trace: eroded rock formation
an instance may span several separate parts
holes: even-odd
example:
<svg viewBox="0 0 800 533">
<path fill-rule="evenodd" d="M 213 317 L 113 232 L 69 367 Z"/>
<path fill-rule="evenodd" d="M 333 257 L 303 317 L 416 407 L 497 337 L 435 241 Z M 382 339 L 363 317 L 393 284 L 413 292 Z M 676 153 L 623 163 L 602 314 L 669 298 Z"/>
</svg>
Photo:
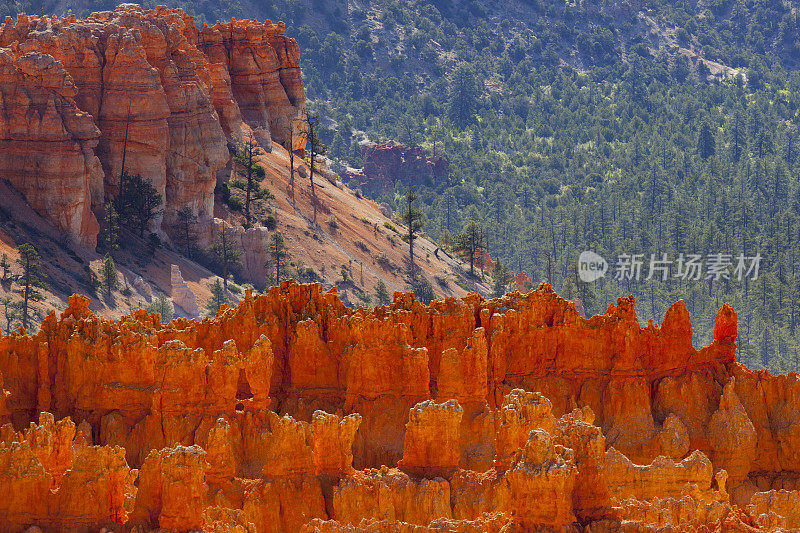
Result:
<svg viewBox="0 0 800 533">
<path fill-rule="evenodd" d="M 397 181 L 409 186 L 422 184 L 435 185 L 448 177 L 449 162 L 443 157 L 429 154 L 422 148 L 415 146 L 406 146 L 394 143 L 379 143 L 362 146 L 362 156 L 365 164 L 362 169 L 355 171 L 347 171 L 344 176 L 354 181 L 354 185 L 374 194 L 380 194 L 393 191 Z"/>
<path fill-rule="evenodd" d="M 225 142 L 242 137 L 245 123 L 267 147 L 271 138 L 283 143 L 289 127 L 299 128 L 304 99 L 297 43 L 285 37 L 283 23 L 236 21 L 198 29 L 192 18 L 181 11 L 161 7 L 145 11 L 135 4 L 123 4 L 113 11 L 94 13 L 82 20 L 19 15 L 0 24 L 0 178 L 9 180 L 42 215 L 86 245 L 94 245 L 99 228 L 92 211 L 117 194 L 122 170 L 148 178 L 164 199 L 163 216 L 169 223 L 180 208 L 187 205 L 203 220 L 213 217 L 213 193 L 218 173 L 230 158 Z M 155 220 L 151 229 L 161 231 L 161 220 Z M 294 135 L 300 148 L 303 136 Z"/>
<path fill-rule="evenodd" d="M 487 301 L 476 295 L 424 305 L 399 292 L 390 306 L 353 311 L 319 286 L 286 282 L 259 297 L 248 293 L 240 304 L 199 322 L 180 318 L 164 325 L 143 310 L 114 323 L 92 315 L 86 298 L 75 296 L 61 317 L 48 316 L 38 334 L 0 336 L 0 419 L 11 422 L 0 428 L 0 529 L 19 532 L 32 525 L 53 529 L 96 529 L 124 524 L 137 530 L 274 531 L 528 531 L 544 528 L 594 531 L 756 529 L 797 527 L 798 475 L 800 468 L 800 387 L 796 374 L 777 376 L 751 371 L 735 361 L 736 314 L 727 304 L 719 310 L 713 344 L 697 351 L 691 344 L 691 326 L 682 301 L 672 306 L 661 325 L 639 326 L 632 298 L 621 299 L 604 314 L 587 319 L 546 285 L 527 293 Z"/>
</svg>

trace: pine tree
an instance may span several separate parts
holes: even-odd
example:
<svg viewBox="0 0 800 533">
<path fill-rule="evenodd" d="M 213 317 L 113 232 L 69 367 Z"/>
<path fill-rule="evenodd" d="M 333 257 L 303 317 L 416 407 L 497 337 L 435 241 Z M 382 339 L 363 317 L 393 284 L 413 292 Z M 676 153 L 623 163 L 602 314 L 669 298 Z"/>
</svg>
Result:
<svg viewBox="0 0 800 533">
<path fill-rule="evenodd" d="M 698 152 L 701 158 L 706 159 L 714 155 L 716 149 L 714 136 L 708 123 L 709 122 L 703 122 L 698 137 Z"/>
<path fill-rule="evenodd" d="M 435 293 L 432 284 L 425 277 L 420 274 L 418 274 L 411 283 L 412 292 L 419 301 L 427 305 L 428 304 L 435 299 Z"/>
<path fill-rule="evenodd" d="M 382 280 L 379 280 L 375 287 L 375 298 L 379 306 L 380 305 L 387 305 L 391 302 L 391 298 L 388 292 L 387 288 L 385 284 Z"/>
<path fill-rule="evenodd" d="M 467 64 L 461 63 L 455 70 L 452 77 L 450 99 L 450 117 L 457 126 L 463 128 L 471 122 L 476 111 L 479 92 L 475 77 L 474 71 Z"/>
<path fill-rule="evenodd" d="M 264 153 L 255 140 L 251 137 L 234 145 L 234 151 L 233 156 L 234 160 L 242 169 L 237 170 L 237 174 L 245 179 L 245 204 L 244 208 L 246 223 L 249 227 L 251 223 L 251 217 L 250 208 L 253 195 L 260 190 L 260 181 L 265 177 L 264 169 L 257 163 L 256 159 Z"/>
<path fill-rule="evenodd" d="M 475 262 L 481 258 L 485 248 L 485 236 L 483 228 L 477 223 L 471 220 L 465 226 L 462 232 L 454 237 L 454 250 L 468 259 L 470 266 L 470 274 L 474 276 L 474 268 Z"/>
<path fill-rule="evenodd" d="M 14 302 L 10 296 L 5 296 L 0 299 L 0 304 L 3 308 L 3 314 L 5 322 L 5 334 L 8 335 L 10 334 L 13 328 L 13 322 L 17 319 L 16 315 Z"/>
<path fill-rule="evenodd" d="M 414 256 L 414 242 L 418 237 L 420 231 L 424 224 L 422 211 L 414 206 L 414 202 L 420 197 L 411 188 L 406 195 L 406 206 L 403 212 L 401 213 L 400 218 L 407 227 L 406 239 L 409 245 L 408 274 L 409 280 L 413 281 L 416 276 L 416 266 Z"/>
<path fill-rule="evenodd" d="M 287 273 L 285 271 L 287 263 L 291 257 L 289 253 L 283 237 L 281 233 L 276 231 L 270 237 L 268 250 L 270 255 L 270 263 L 275 269 L 275 281 L 278 286 Z"/>
<path fill-rule="evenodd" d="M 110 301 L 112 296 L 112 291 L 119 287 L 118 274 L 112 256 L 108 253 L 105 254 L 101 269 L 101 284 L 106 294 L 106 299 Z"/>
<path fill-rule="evenodd" d="M 18 251 L 20 256 L 17 262 L 23 271 L 19 282 L 23 288 L 23 300 L 21 321 L 24 328 L 28 328 L 30 319 L 29 312 L 29 305 L 30 299 L 36 295 L 35 287 L 46 288 L 45 275 L 42 269 L 41 259 L 37 250 L 31 243 L 25 243 L 19 246 Z"/>
<path fill-rule="evenodd" d="M 769 365 L 772 358 L 773 345 L 772 344 L 772 335 L 770 331 L 771 327 L 767 327 L 762 330 L 760 352 L 761 363 L 765 368 Z"/>
<path fill-rule="evenodd" d="M 323 155 L 327 149 L 320 139 L 318 130 L 320 121 L 319 116 L 306 113 L 307 118 L 306 147 L 310 158 L 309 173 L 312 194 L 313 216 L 313 225 L 317 225 L 318 198 L 316 194 L 314 179 L 316 164 L 316 159 L 318 155 Z"/>
<path fill-rule="evenodd" d="M 497 298 L 504 296 L 509 285 L 513 279 L 513 275 L 503 262 L 498 258 L 495 264 L 493 275 L 494 280 L 493 283 L 493 288 L 491 296 Z"/>
<path fill-rule="evenodd" d="M 98 240 L 99 247 L 104 251 L 111 252 L 119 248 L 119 216 L 113 202 L 106 202 L 104 209 L 104 214 L 101 227 L 101 231 Z"/>
<path fill-rule="evenodd" d="M 163 294 L 159 294 L 148 306 L 146 310 L 150 313 L 158 313 L 160 316 L 160 321 L 162 324 L 170 322 L 174 315 L 174 308 L 171 301 Z"/>
<path fill-rule="evenodd" d="M 418 127 L 413 117 L 407 113 L 405 113 L 400 117 L 398 128 L 399 137 L 402 142 L 410 146 L 416 146 L 417 142 L 417 133 Z"/>
<path fill-rule="evenodd" d="M 11 265 L 7 254 L 3 253 L 0 259 L 0 268 L 2 268 L 2 281 L 7 281 L 9 273 L 11 269 Z"/>
<path fill-rule="evenodd" d="M 737 108 L 733 118 L 731 138 L 730 148 L 731 150 L 731 158 L 733 161 L 738 163 L 741 157 L 745 145 L 744 132 L 744 121 L 740 109 Z"/>
<path fill-rule="evenodd" d="M 223 222 L 220 228 L 216 241 L 210 246 L 208 250 L 215 262 L 222 276 L 224 291 L 227 292 L 227 283 L 228 277 L 231 271 L 241 266 L 240 256 L 241 252 L 236 246 Z"/>
<path fill-rule="evenodd" d="M 219 279 L 215 279 L 214 283 L 210 286 L 211 296 L 206 304 L 206 311 L 209 316 L 214 316 L 223 304 L 228 304 L 227 294 L 227 290 Z"/>
<path fill-rule="evenodd" d="M 176 245 L 182 250 L 185 255 L 192 257 L 198 241 L 196 231 L 197 217 L 188 205 L 182 207 L 177 213 L 177 217 L 174 240 Z"/>
<path fill-rule="evenodd" d="M 162 198 L 150 179 L 146 179 L 137 174 L 133 175 L 123 172 L 120 182 L 120 191 L 114 202 L 114 207 L 118 214 L 120 223 L 138 234 L 141 239 L 150 224 L 161 212 Z"/>
</svg>

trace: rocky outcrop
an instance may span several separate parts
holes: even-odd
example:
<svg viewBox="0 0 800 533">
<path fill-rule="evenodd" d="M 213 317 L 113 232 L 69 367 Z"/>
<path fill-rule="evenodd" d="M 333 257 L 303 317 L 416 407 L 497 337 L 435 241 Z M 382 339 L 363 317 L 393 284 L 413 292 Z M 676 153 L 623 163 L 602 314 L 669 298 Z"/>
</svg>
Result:
<svg viewBox="0 0 800 533">
<path fill-rule="evenodd" d="M 171 286 L 171 298 L 174 304 L 179 306 L 190 318 L 200 316 L 200 311 L 196 296 L 184 280 L 178 265 L 171 265 L 171 276 L 170 280 Z"/>
<path fill-rule="evenodd" d="M 32 524 L 48 529 L 98 530 L 104 527 L 113 528 L 126 522 L 125 495 L 133 489 L 129 484 L 128 474 L 130 470 L 125 461 L 123 448 L 107 446 L 89 446 L 74 439 L 76 427 L 68 418 L 55 423 L 52 414 L 42 413 L 39 425 L 33 424 L 24 432 L 15 432 L 9 424 L 0 428 L 0 519 L 3 531 L 24 531 Z"/>
<path fill-rule="evenodd" d="M 774 490 L 767 492 L 761 492 L 754 494 L 747 508 L 751 515 L 755 516 L 757 525 L 766 528 L 774 528 L 795 529 L 800 528 L 800 491 Z"/>
<path fill-rule="evenodd" d="M 300 50 L 295 40 L 285 37 L 285 25 L 281 22 L 275 24 L 268 20 L 263 24 L 253 21 L 234 21 L 228 22 L 218 22 L 212 27 L 205 26 L 199 33 L 192 32 L 192 40 L 208 58 L 211 64 L 224 67 L 230 81 L 230 92 L 237 103 L 241 118 L 255 130 L 264 130 L 265 135 L 284 145 L 290 137 L 289 127 L 293 129 L 294 149 L 305 146 L 299 133 L 303 130 L 301 113 L 305 102 L 304 88 L 300 71 Z M 223 110 L 222 116 L 237 112 Z"/>
<path fill-rule="evenodd" d="M 198 30 L 192 18 L 181 11 L 160 7 L 147 11 L 134 4 L 122 4 L 113 11 L 94 13 L 82 20 L 20 15 L 16 21 L 7 18 L 0 28 L 0 157 L 0 178 L 8 179 L 40 213 L 84 244 L 94 245 L 99 226 L 92 213 L 117 194 L 122 170 L 148 178 L 163 198 L 164 231 L 169 229 L 179 208 L 187 206 L 202 220 L 211 221 L 217 175 L 229 159 L 226 141 L 242 138 L 245 122 L 258 138 L 283 140 L 289 124 L 299 125 L 304 101 L 297 43 L 285 37 L 283 24 L 236 21 Z M 151 230 L 161 232 L 161 218 L 154 221 Z M 294 135 L 302 149 L 302 135 Z"/>
<path fill-rule="evenodd" d="M 92 189 L 102 188 L 103 173 L 100 162 L 95 153 L 100 137 L 100 132 L 90 114 L 79 109 L 74 99 L 78 91 L 72 79 L 61 64 L 48 55 L 35 52 L 14 54 L 11 50 L 0 48 L 0 170 L 0 178 L 8 180 L 23 194 L 34 209 L 48 217 L 58 228 L 69 233 L 85 245 L 95 245 L 99 226 L 92 212 Z"/>
<path fill-rule="evenodd" d="M 237 531 L 477 531 L 560 529 L 582 524 L 593 530 L 742 530 L 796 526 L 796 483 L 799 464 L 797 375 L 777 376 L 751 371 L 735 362 L 736 315 L 728 305 L 719 311 L 713 344 L 697 351 L 691 344 L 691 326 L 682 301 L 670 308 L 661 326 L 639 326 L 632 298 L 621 299 L 603 315 L 586 319 L 547 286 L 489 301 L 475 295 L 422 305 L 410 295 L 396 294 L 393 304 L 372 310 L 346 308 L 332 291 L 324 294 L 320 286 L 286 282 L 258 298 L 247 292 L 240 304 L 199 321 L 178 318 L 167 324 L 141 310 L 115 323 L 94 316 L 83 297 L 73 297 L 61 317 L 49 316 L 37 334 L 0 336 L 0 363 L 5 403 L 0 414 L 12 422 L 0 428 L 0 530 L 21 531 L 33 523 L 48 530 L 110 528 Z"/>
<path fill-rule="evenodd" d="M 396 182 L 400 182 L 407 186 L 412 186 L 424 184 L 435 185 L 447 179 L 449 166 L 448 162 L 444 157 L 431 155 L 420 147 L 415 146 L 411 147 L 393 143 L 379 143 L 362 146 L 362 155 L 364 164 L 362 169 L 347 171 L 344 176 L 352 181 L 353 186 L 357 187 L 376 195 L 393 191 Z"/>
<path fill-rule="evenodd" d="M 416 404 L 410 411 L 404 441 L 403 456 L 398 465 L 402 470 L 424 477 L 432 478 L 439 477 L 448 477 L 458 468 L 460 460 L 460 429 L 463 410 L 455 399 L 442 404 L 437 404 L 430 400 Z"/>
</svg>

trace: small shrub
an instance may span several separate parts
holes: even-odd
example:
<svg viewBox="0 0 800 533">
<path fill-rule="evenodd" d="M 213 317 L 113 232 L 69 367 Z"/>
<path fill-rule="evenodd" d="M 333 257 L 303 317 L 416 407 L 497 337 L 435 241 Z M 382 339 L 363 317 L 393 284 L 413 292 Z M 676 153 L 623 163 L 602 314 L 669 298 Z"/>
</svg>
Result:
<svg viewBox="0 0 800 533">
<path fill-rule="evenodd" d="M 243 201 L 239 197 L 235 196 L 230 196 L 227 202 L 229 208 L 235 211 L 243 211 L 244 207 Z"/>
<path fill-rule="evenodd" d="M 265 201 L 274 199 L 275 197 L 268 189 L 264 188 L 262 188 L 255 192 L 255 198 Z"/>
<path fill-rule="evenodd" d="M 363 194 L 360 188 L 356 188 L 358 189 L 355 189 L 354 194 L 356 197 L 360 199 L 363 198 Z"/>
<path fill-rule="evenodd" d="M 386 255 L 385 253 L 381 252 L 376 259 L 376 261 L 379 266 L 385 270 L 389 270 L 391 266 L 391 263 L 389 259 Z"/>
<path fill-rule="evenodd" d="M 437 283 L 440 287 L 445 288 L 445 289 L 449 287 L 449 283 L 447 279 L 443 276 L 435 275 L 434 277 Z"/>
<path fill-rule="evenodd" d="M 243 179 L 239 178 L 235 178 L 231 180 L 230 180 L 228 184 L 229 189 L 230 188 L 236 188 L 241 190 L 246 191 L 246 181 Z"/>
<path fill-rule="evenodd" d="M 339 227 L 339 224 L 337 219 L 335 215 L 329 218 L 327 223 L 330 229 L 335 232 Z"/>
<path fill-rule="evenodd" d="M 362 302 L 366 305 L 370 305 L 372 298 L 370 294 L 363 292 L 357 292 L 356 295 L 359 299 Z"/>
<path fill-rule="evenodd" d="M 398 231 L 395 226 L 390 223 L 391 222 L 386 221 L 385 223 L 384 221 L 384 227 L 395 233 L 398 233 Z"/>
<path fill-rule="evenodd" d="M 366 244 L 361 241 L 355 241 L 355 246 L 364 252 L 368 252 L 368 248 Z"/>
<path fill-rule="evenodd" d="M 277 226 L 277 222 L 274 216 L 272 215 L 268 215 L 263 221 L 264 225 L 268 230 L 273 231 L 275 230 Z"/>
</svg>

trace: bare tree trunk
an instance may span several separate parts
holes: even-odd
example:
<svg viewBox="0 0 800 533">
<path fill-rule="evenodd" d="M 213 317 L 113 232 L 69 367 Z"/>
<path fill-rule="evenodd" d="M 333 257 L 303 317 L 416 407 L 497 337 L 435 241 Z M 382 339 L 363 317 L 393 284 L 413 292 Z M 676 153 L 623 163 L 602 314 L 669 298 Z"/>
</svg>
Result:
<svg viewBox="0 0 800 533">
<path fill-rule="evenodd" d="M 31 280 L 30 279 L 30 259 L 26 256 L 25 262 L 24 285 L 24 294 L 23 309 L 22 324 L 25 329 L 29 328 L 28 327 L 28 323 L 29 301 Z"/>
<path fill-rule="evenodd" d="M 247 185 L 246 190 L 245 213 L 247 225 L 249 225 L 251 220 L 250 215 L 251 192 L 252 188 L 252 183 L 253 149 L 252 140 L 251 138 L 245 146 L 247 161 Z"/>
</svg>

